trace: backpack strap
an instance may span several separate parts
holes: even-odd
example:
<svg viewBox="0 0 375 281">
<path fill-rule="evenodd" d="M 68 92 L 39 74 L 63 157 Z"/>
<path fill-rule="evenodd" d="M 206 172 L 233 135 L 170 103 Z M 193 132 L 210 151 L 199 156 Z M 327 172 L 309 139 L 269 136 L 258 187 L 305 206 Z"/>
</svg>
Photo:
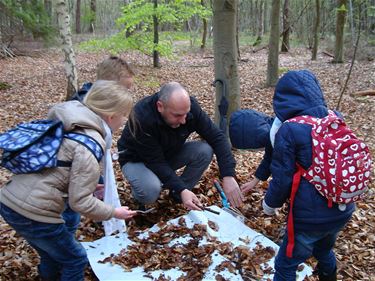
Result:
<svg viewBox="0 0 375 281">
<path fill-rule="evenodd" d="M 84 146 L 94 155 L 98 162 L 100 162 L 102 158 L 104 153 L 102 148 L 100 144 L 93 138 L 85 134 L 79 133 L 75 133 L 71 132 L 69 133 L 65 133 L 63 137 L 74 141 Z M 67 161 L 57 160 L 57 166 L 60 167 L 71 167 L 72 163 L 71 161 Z"/>
<path fill-rule="evenodd" d="M 290 200 L 290 204 L 288 217 L 287 228 L 288 241 L 286 251 L 286 256 L 290 258 L 292 257 L 292 255 L 294 247 L 294 229 L 293 214 L 293 210 L 295 197 L 299 187 L 300 182 L 302 175 L 305 171 L 300 164 L 296 163 L 297 169 L 293 177 L 292 187 Z"/>
<path fill-rule="evenodd" d="M 93 138 L 85 134 L 79 133 L 66 133 L 63 137 L 77 142 L 84 146 L 93 153 L 93 154 L 99 163 L 104 153 L 102 148 L 100 144 Z"/>
</svg>

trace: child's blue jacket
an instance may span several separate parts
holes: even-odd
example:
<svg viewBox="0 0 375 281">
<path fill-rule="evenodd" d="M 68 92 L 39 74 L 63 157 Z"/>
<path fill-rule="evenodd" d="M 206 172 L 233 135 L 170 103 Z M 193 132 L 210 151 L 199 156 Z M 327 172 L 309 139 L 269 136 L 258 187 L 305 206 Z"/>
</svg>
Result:
<svg viewBox="0 0 375 281">
<path fill-rule="evenodd" d="M 290 197 L 293 175 L 296 170 L 296 161 L 306 169 L 312 164 L 312 150 L 311 127 L 310 125 L 295 123 L 290 122 L 282 125 L 276 135 L 271 165 L 272 180 L 271 180 L 265 197 L 265 201 L 268 206 L 275 208 L 281 207 Z M 308 115 L 320 118 L 325 117 L 328 113 L 321 88 L 314 74 L 306 70 L 300 71 L 291 71 L 285 74 L 279 81 L 276 86 L 273 101 L 273 106 L 276 116 L 283 122 L 293 117 L 303 115 Z M 294 221 L 294 226 L 296 231 L 325 231 L 340 225 L 344 225 L 350 218 L 352 213 L 355 209 L 355 203 L 348 204 L 345 211 L 339 211 L 337 204 L 333 204 L 333 208 L 328 207 L 327 200 L 306 180 L 302 177 L 301 182 L 294 203 L 294 209 L 293 213 Z"/>
</svg>

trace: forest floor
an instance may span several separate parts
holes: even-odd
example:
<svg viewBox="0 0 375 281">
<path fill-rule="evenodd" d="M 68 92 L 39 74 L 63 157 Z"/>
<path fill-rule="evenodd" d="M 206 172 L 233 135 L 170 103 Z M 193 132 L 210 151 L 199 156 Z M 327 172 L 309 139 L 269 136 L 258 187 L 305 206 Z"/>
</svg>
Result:
<svg viewBox="0 0 375 281">
<path fill-rule="evenodd" d="M 51 106 L 65 99 L 66 80 L 63 63 L 63 53 L 59 50 L 43 50 L 32 55 L 0 60 L 0 81 L 9 85 L 9 89 L 0 89 L 0 131 L 4 131 L 19 122 L 44 117 Z M 212 52 L 203 52 L 180 54 L 173 59 L 161 59 L 161 69 L 153 69 L 151 58 L 134 53 L 122 54 L 135 70 L 136 74 L 135 101 L 157 91 L 161 84 L 170 81 L 177 81 L 183 84 L 191 95 L 196 96 L 204 109 L 213 117 L 215 90 L 211 85 L 214 78 L 214 62 Z M 360 203 L 351 220 L 338 238 L 335 248 L 338 264 L 339 280 L 375 280 L 375 208 L 374 183 L 368 197 Z M 373 155 L 375 155 L 375 96 L 358 97 L 350 94 L 361 90 L 375 89 L 375 61 L 363 61 L 355 63 L 351 77 L 340 107 L 346 121 L 356 134 L 368 143 Z M 254 109 L 272 115 L 272 97 L 274 89 L 265 87 L 267 63 L 267 49 L 254 53 L 251 48 L 242 48 L 238 71 L 240 79 L 241 95 L 241 107 Z M 296 49 L 287 54 L 280 54 L 280 70 L 310 69 L 317 75 L 330 108 L 335 109 L 351 63 L 332 64 L 330 57 L 320 53 L 317 61 L 310 61 L 310 52 L 305 49 Z M 0 218 L 0 280 L 37 280 L 37 270 L 38 258 L 34 251 Z M 262 214 L 261 201 L 268 184 L 263 182 L 247 198 L 242 210 L 248 219 L 247 225 L 276 241 L 279 241 L 285 224 L 285 210 L 280 212 L 278 216 L 270 218 Z M 234 151 L 237 162 L 237 177 L 240 185 L 251 179 L 262 156 L 262 152 Z M 107 56 L 103 53 L 92 53 L 78 52 L 76 56 L 80 85 L 85 81 L 95 81 L 96 64 Z M 200 182 L 196 192 L 202 201 L 208 204 L 220 204 L 219 198 L 212 185 L 212 178 L 219 178 L 217 165 L 214 160 Z M 175 205 L 163 196 L 156 204 L 161 211 L 149 218 L 155 222 L 166 220 L 182 215 L 188 212 L 180 205 Z M 102 226 L 84 217 L 77 236 L 81 241 L 89 241 L 103 236 Z M 115 164 L 116 176 L 119 183 L 119 191 L 122 203 L 131 207 L 135 207 L 128 185 L 123 179 L 118 164 Z M 0 186 L 9 180 L 11 174 L 0 168 Z M 86 272 L 86 280 L 97 280 L 89 268 Z M 129 221 L 129 228 L 137 229 L 141 228 L 133 221 Z M 309 263 L 314 266 L 315 262 L 312 258 Z"/>
</svg>

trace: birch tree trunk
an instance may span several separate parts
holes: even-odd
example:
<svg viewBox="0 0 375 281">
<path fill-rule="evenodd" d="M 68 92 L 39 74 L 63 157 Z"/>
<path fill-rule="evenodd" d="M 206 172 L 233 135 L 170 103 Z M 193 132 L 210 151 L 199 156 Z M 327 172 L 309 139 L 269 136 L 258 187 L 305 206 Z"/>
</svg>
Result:
<svg viewBox="0 0 375 281">
<path fill-rule="evenodd" d="M 76 64 L 75 59 L 75 55 L 72 42 L 70 26 L 70 18 L 66 8 L 66 4 L 65 0 L 56 0 L 56 9 L 60 36 L 62 40 L 62 49 L 65 56 L 65 61 L 64 61 L 67 78 L 67 92 L 66 99 L 68 100 L 78 89 L 78 82 Z"/>
<path fill-rule="evenodd" d="M 275 86 L 277 82 L 278 78 L 278 72 L 279 50 L 279 41 L 280 27 L 279 23 L 280 17 L 280 0 L 272 0 L 271 21 L 271 25 L 269 43 L 268 63 L 267 66 L 267 75 L 266 86 Z"/>
<path fill-rule="evenodd" d="M 214 54 L 215 76 L 215 80 L 220 79 L 225 83 L 217 83 L 215 99 L 215 123 L 220 126 L 220 114 L 218 107 L 224 94 L 229 104 L 227 114 L 227 122 L 229 119 L 231 113 L 239 109 L 240 105 L 240 93 L 237 60 L 236 31 L 237 20 L 236 15 L 238 0 L 216 0 L 212 2 L 213 6 L 213 42 Z M 228 121 L 224 130 L 227 134 L 228 126 Z"/>
</svg>

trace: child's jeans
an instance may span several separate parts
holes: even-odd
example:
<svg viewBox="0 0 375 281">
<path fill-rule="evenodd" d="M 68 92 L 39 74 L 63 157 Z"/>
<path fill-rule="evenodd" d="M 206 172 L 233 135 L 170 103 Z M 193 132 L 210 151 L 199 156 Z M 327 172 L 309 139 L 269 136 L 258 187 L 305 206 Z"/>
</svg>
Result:
<svg viewBox="0 0 375 281">
<path fill-rule="evenodd" d="M 74 233 L 72 233 L 74 223 L 71 224 L 72 228 L 68 228 L 66 224 L 55 224 L 38 222 L 27 218 L 21 215 L 4 205 L 0 203 L 0 213 L 7 223 L 15 229 L 17 233 L 25 238 L 28 242 L 40 255 L 40 263 L 38 267 L 39 274 L 43 279 L 50 280 L 73 281 L 80 281 L 84 280 L 84 269 L 88 262 L 86 252 L 82 245 L 75 239 Z M 72 212 L 71 217 L 76 218 Z"/>
<path fill-rule="evenodd" d="M 276 271 L 273 280 L 276 281 L 282 281 L 296 280 L 296 273 L 298 266 L 312 256 L 314 256 L 318 261 L 318 267 L 320 272 L 326 275 L 332 274 L 336 268 L 336 258 L 333 249 L 338 233 L 344 226 L 340 226 L 328 231 L 321 232 L 317 231 L 307 232 L 295 232 L 295 243 L 292 258 L 286 257 L 287 233 L 285 235 L 281 246 L 275 259 L 275 269 Z"/>
</svg>

